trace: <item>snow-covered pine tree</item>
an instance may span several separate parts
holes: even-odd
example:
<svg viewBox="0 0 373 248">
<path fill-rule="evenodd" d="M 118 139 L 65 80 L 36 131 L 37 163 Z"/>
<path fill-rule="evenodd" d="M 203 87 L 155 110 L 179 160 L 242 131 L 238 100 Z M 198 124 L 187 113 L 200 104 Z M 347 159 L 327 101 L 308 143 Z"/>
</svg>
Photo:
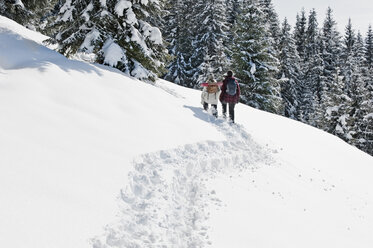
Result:
<svg viewBox="0 0 373 248">
<path fill-rule="evenodd" d="M 167 0 L 136 0 L 134 4 L 136 6 L 143 4 L 143 9 L 140 11 L 134 11 L 139 13 L 139 19 L 143 20 L 148 23 L 151 27 L 149 31 L 145 31 L 143 34 L 148 47 L 150 48 L 153 53 L 151 57 L 153 58 L 155 63 L 158 65 L 156 69 L 156 74 L 158 77 L 164 75 L 167 71 L 166 67 L 168 63 L 171 59 L 170 55 L 167 50 L 167 44 L 164 40 L 162 31 L 164 30 L 165 22 L 164 18 L 167 14 L 166 8 Z M 153 38 L 150 37 L 153 36 Z"/>
<path fill-rule="evenodd" d="M 350 137 L 349 143 L 354 145 L 360 149 L 364 150 L 365 142 L 363 142 L 365 136 L 362 131 L 362 126 L 365 125 L 364 121 L 364 117 L 372 111 L 372 106 L 369 102 L 369 87 L 366 87 L 367 78 L 364 76 L 367 69 L 365 66 L 364 55 L 364 45 L 363 38 L 359 32 L 352 47 L 352 55 L 348 57 L 346 65 L 351 67 L 349 77 L 349 82 L 347 90 L 347 93 L 351 99 L 351 110 L 350 114 L 353 124 L 350 134 L 351 138 Z"/>
<path fill-rule="evenodd" d="M 361 94 L 361 86 L 363 86 L 361 78 L 359 75 L 360 69 L 357 67 L 358 61 L 356 61 L 355 53 L 356 37 L 355 32 L 352 27 L 351 19 L 349 19 L 348 23 L 345 29 L 345 33 L 341 51 L 341 66 L 343 85 L 344 86 L 343 95 L 345 95 L 348 100 L 343 104 L 349 104 L 347 111 L 349 112 L 345 114 L 347 121 L 344 123 L 348 124 L 344 129 L 345 135 L 344 139 L 350 143 L 356 145 L 356 138 L 358 133 L 355 127 L 357 119 L 356 119 L 359 114 L 359 106 L 361 102 L 359 95 Z"/>
<path fill-rule="evenodd" d="M 369 82 L 367 64 L 365 60 L 365 46 L 363 38 L 359 31 L 356 36 L 352 27 L 351 21 L 350 20 L 346 28 L 343 50 L 343 69 L 345 92 L 351 100 L 350 112 L 349 113 L 352 124 L 346 140 L 353 145 L 364 151 L 369 152 L 367 148 L 369 141 L 370 130 L 369 129 L 369 119 L 365 118 L 372 110 L 372 104 L 369 100 L 369 87 L 366 82 Z M 373 154 L 372 150 L 369 154 Z"/>
<path fill-rule="evenodd" d="M 242 101 L 247 104 L 256 108 L 275 113 L 283 113 L 283 107 L 282 100 L 280 96 L 280 84 L 276 77 L 278 70 L 279 63 L 277 58 L 275 58 L 271 52 L 270 34 L 264 19 L 264 14 L 256 0 L 246 0 L 241 2 L 240 9 L 241 14 L 238 19 L 235 28 L 235 35 L 233 53 L 233 67 L 240 82 L 242 95 Z"/>
<path fill-rule="evenodd" d="M 225 51 L 227 58 L 228 62 L 228 66 L 231 67 L 232 63 L 233 50 L 235 31 L 234 31 L 237 21 L 238 18 L 240 14 L 240 1 L 242 0 L 225 0 L 226 4 L 226 14 L 225 12 L 227 24 L 226 22 L 227 27 L 226 29 L 227 39 L 224 40 Z"/>
<path fill-rule="evenodd" d="M 365 83 L 364 86 L 365 98 L 360 106 L 360 111 L 362 112 L 363 116 L 359 124 L 360 138 L 361 144 L 361 149 L 372 155 L 373 155 L 373 66 L 372 61 L 369 61 L 373 52 L 373 43 L 372 45 L 373 37 L 373 33 L 372 28 L 373 27 L 369 26 L 364 48 L 365 59 L 365 63 L 366 67 L 364 68 L 362 73 L 364 78 Z M 360 38 L 357 42 L 361 48 L 362 39 Z"/>
<path fill-rule="evenodd" d="M 372 69 L 373 67 L 373 32 L 372 27 L 370 24 L 369 26 L 365 41 L 365 50 L 366 48 L 365 56 L 365 60 L 369 69 Z"/>
<path fill-rule="evenodd" d="M 360 133 L 359 138 L 360 136 L 359 142 L 360 140 L 359 148 L 360 148 L 370 154 L 373 155 L 373 88 L 372 77 L 371 79 L 370 77 L 369 82 L 366 86 L 365 90 L 366 94 L 366 98 L 362 103 L 360 106 L 361 112 L 365 114 L 359 124 L 359 129 Z"/>
<path fill-rule="evenodd" d="M 239 12 L 240 0 L 225 0 L 226 10 L 226 17 L 229 27 L 229 28 L 233 28 L 235 24 L 240 13 Z"/>
<path fill-rule="evenodd" d="M 294 38 L 291 33 L 291 28 L 286 18 L 282 25 L 282 26 L 279 44 L 279 59 L 280 63 L 281 87 L 281 94 L 284 104 L 285 116 L 293 119 L 297 119 L 298 112 L 297 111 L 299 102 L 299 98 L 300 76 L 301 76 L 300 69 L 300 62 L 301 60 L 298 54 L 297 49 Z"/>
<path fill-rule="evenodd" d="M 354 56 L 354 48 L 356 41 L 356 37 L 355 32 L 352 27 L 352 23 L 350 18 L 345 29 L 344 41 L 343 44 L 341 56 L 342 62 L 342 73 L 345 87 L 345 91 L 350 97 L 350 91 L 354 70 L 353 70 L 355 65 Z"/>
<path fill-rule="evenodd" d="M 362 123 L 364 124 L 360 127 L 362 128 L 363 140 L 364 145 L 362 149 L 363 150 L 372 155 L 373 155 L 373 110 L 371 110 L 371 112 L 369 114 L 365 115 Z M 373 105 L 373 101 L 370 100 L 370 105 Z"/>
<path fill-rule="evenodd" d="M 2 15 L 19 23 L 23 25 L 27 25 L 29 22 L 32 16 L 30 11 L 25 7 L 24 3 L 20 0 L 2 0 L 4 1 L 0 1 L 0 15 Z"/>
<path fill-rule="evenodd" d="M 149 12 L 149 10 L 160 9 L 150 5 L 158 5 L 159 1 L 135 0 L 130 1 L 126 0 L 67 0 L 60 7 L 56 20 L 49 26 L 50 30 L 59 30 L 55 37 L 59 45 L 59 51 L 63 54 L 69 57 L 76 56 L 81 53 L 92 54 L 96 62 L 112 66 L 117 68 L 135 77 L 142 79 L 153 79 L 164 72 L 164 61 L 167 55 L 162 39 L 162 35 L 159 28 L 152 26 L 147 22 L 148 16 L 158 14 Z"/>
<path fill-rule="evenodd" d="M 343 116 L 344 120 L 348 118 L 349 102 L 350 99 L 343 93 L 344 87 L 340 75 L 341 40 L 339 32 L 337 30 L 337 26 L 332 14 L 332 10 L 329 6 L 321 33 L 320 39 L 322 44 L 320 51 L 321 57 L 323 62 L 322 67 L 321 81 L 318 87 L 319 99 L 317 123 L 317 127 L 321 128 L 330 132 L 341 135 L 341 126 L 344 130 L 348 129 L 345 121 L 343 127 L 341 123 L 335 124 Z M 336 126 L 339 130 L 333 130 Z"/>
<path fill-rule="evenodd" d="M 303 66 L 303 76 L 301 90 L 300 116 L 300 120 L 313 126 L 317 126 L 316 120 L 319 116 L 319 104 L 321 97 L 321 84 L 322 80 L 323 63 L 320 52 L 321 43 L 318 26 L 317 17 L 317 12 L 313 9 L 310 13 L 308 20 L 308 25 L 306 31 L 306 38 L 304 46 L 304 60 L 302 64 Z"/>
<path fill-rule="evenodd" d="M 192 80 L 195 70 L 192 66 L 191 61 L 192 52 L 193 48 L 192 47 L 194 36 L 191 26 L 193 13 L 191 10 L 194 4 L 193 0 L 188 0 L 184 1 L 180 0 L 169 0 L 166 5 L 168 13 L 165 18 L 164 35 L 168 45 L 168 49 L 173 58 L 168 65 L 168 71 L 164 78 L 169 81 L 191 88 L 195 85 Z"/>
<path fill-rule="evenodd" d="M 273 48 L 277 50 L 280 40 L 281 27 L 280 22 L 278 16 L 275 10 L 273 5 L 272 0 L 259 0 L 259 3 L 264 13 L 264 16 L 268 26 L 269 31 L 273 40 Z"/>
<path fill-rule="evenodd" d="M 0 2 L 0 14 L 5 16 L 33 30 L 41 30 L 43 25 L 43 21 L 47 18 L 47 16 L 51 15 L 52 11 L 58 0 L 4 0 Z"/>
<path fill-rule="evenodd" d="M 321 105 L 326 110 L 321 122 L 318 122 L 320 128 L 343 139 L 348 141 L 348 140 L 352 139 L 351 135 L 352 123 L 353 125 L 352 119 L 349 114 L 351 110 L 351 99 L 344 93 L 343 88 L 344 87 L 342 78 L 336 74 L 336 78 L 333 83 L 329 86 L 328 91 L 323 93 L 323 101 Z"/>
<path fill-rule="evenodd" d="M 222 77 L 228 66 L 228 62 L 226 52 L 223 44 L 225 40 L 230 39 L 226 35 L 227 22 L 226 17 L 226 6 L 224 0 L 198 0 L 194 6 L 194 14 L 191 28 L 194 32 L 194 38 L 192 46 L 193 52 L 191 59 L 192 66 L 196 69 L 193 79 L 196 88 L 200 82 L 204 82 L 210 75 L 216 78 Z"/>
<path fill-rule="evenodd" d="M 337 30 L 337 24 L 332 15 L 332 9 L 329 7 L 327 11 L 326 19 L 325 19 L 322 31 L 321 39 L 323 43 L 323 51 L 321 51 L 323 56 L 324 66 L 324 73 L 326 77 L 333 76 L 331 77 L 335 78 L 333 74 L 340 68 L 341 44 L 341 38 L 339 33 Z"/>
<path fill-rule="evenodd" d="M 296 22 L 294 30 L 294 36 L 295 42 L 299 56 L 303 60 L 305 59 L 306 47 L 305 47 L 307 36 L 306 32 L 307 28 L 307 21 L 306 14 L 304 9 L 302 9 L 301 13 L 296 15 Z"/>
<path fill-rule="evenodd" d="M 348 23 L 345 29 L 345 33 L 344 40 L 343 45 L 344 43 L 344 54 L 343 58 L 346 59 L 345 55 L 346 56 L 348 56 L 353 53 L 353 49 L 356 41 L 356 37 L 355 32 L 352 26 L 352 23 L 351 18 L 349 18 Z"/>
<path fill-rule="evenodd" d="M 315 9 L 314 9 L 310 11 L 310 12 L 308 20 L 308 25 L 306 30 L 305 51 L 305 59 L 308 60 L 312 57 L 319 54 L 320 42 L 319 29 L 318 27 L 317 14 Z"/>
</svg>

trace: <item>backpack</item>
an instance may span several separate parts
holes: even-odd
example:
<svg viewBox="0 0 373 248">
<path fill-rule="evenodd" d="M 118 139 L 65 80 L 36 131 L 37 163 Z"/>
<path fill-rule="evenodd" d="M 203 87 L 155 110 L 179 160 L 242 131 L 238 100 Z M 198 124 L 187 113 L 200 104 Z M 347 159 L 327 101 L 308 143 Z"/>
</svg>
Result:
<svg viewBox="0 0 373 248">
<path fill-rule="evenodd" d="M 210 94 L 213 93 L 217 93 L 219 89 L 217 84 L 208 84 L 207 88 L 207 92 Z"/>
<path fill-rule="evenodd" d="M 236 80 L 233 78 L 229 78 L 227 79 L 226 92 L 227 94 L 232 96 L 236 95 L 237 87 Z"/>
</svg>

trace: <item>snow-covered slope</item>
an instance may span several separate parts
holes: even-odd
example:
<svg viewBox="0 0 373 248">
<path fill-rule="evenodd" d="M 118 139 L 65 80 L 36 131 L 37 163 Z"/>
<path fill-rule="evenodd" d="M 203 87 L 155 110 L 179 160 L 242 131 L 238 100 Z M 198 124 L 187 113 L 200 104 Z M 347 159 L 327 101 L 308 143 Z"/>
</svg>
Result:
<svg viewBox="0 0 373 248">
<path fill-rule="evenodd" d="M 254 247 L 258 248 L 349 247 L 369 248 L 373 246 L 373 180 L 373 158 L 330 135 L 303 124 L 241 105 L 237 105 L 237 125 L 230 125 L 220 118 L 216 120 L 201 109 L 199 92 L 160 80 L 153 85 L 138 81 L 107 67 L 69 60 L 43 46 L 42 42 L 46 37 L 28 30 L 0 16 L 0 246 L 11 248 L 26 247 L 30 248 L 141 247 Z"/>
</svg>

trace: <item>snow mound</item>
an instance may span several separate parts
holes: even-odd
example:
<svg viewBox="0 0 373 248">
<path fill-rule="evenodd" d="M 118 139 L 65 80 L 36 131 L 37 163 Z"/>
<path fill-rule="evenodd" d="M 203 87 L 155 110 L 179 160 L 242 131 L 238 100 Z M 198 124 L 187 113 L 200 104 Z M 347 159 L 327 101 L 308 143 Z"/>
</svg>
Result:
<svg viewBox="0 0 373 248">
<path fill-rule="evenodd" d="M 65 59 L 63 56 L 43 46 L 32 40 L 26 39 L 21 36 L 10 31 L 5 31 L 0 30 L 0 50 L 2 51 L 0 54 L 0 67 L 7 69 L 19 69 L 27 67 L 40 68 L 47 63 L 52 61 Z"/>
</svg>

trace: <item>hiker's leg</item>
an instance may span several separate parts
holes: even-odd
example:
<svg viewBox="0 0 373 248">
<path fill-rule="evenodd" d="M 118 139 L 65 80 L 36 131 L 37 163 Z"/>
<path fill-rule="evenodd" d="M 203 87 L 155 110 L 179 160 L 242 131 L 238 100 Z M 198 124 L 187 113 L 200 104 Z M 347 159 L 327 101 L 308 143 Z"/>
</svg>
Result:
<svg viewBox="0 0 373 248">
<path fill-rule="evenodd" d="M 235 117 L 234 113 L 235 103 L 229 103 L 229 115 L 230 119 L 234 124 L 234 117 Z"/>
<path fill-rule="evenodd" d="M 224 118 L 226 118 L 227 107 L 227 103 L 223 102 L 222 103 L 222 113 Z"/>
<path fill-rule="evenodd" d="M 206 110 L 207 112 L 208 108 L 208 103 L 204 102 L 203 105 L 204 110 Z"/>
<path fill-rule="evenodd" d="M 212 113 L 217 119 L 218 115 L 217 104 L 213 104 L 211 105 L 212 109 Z"/>
</svg>

